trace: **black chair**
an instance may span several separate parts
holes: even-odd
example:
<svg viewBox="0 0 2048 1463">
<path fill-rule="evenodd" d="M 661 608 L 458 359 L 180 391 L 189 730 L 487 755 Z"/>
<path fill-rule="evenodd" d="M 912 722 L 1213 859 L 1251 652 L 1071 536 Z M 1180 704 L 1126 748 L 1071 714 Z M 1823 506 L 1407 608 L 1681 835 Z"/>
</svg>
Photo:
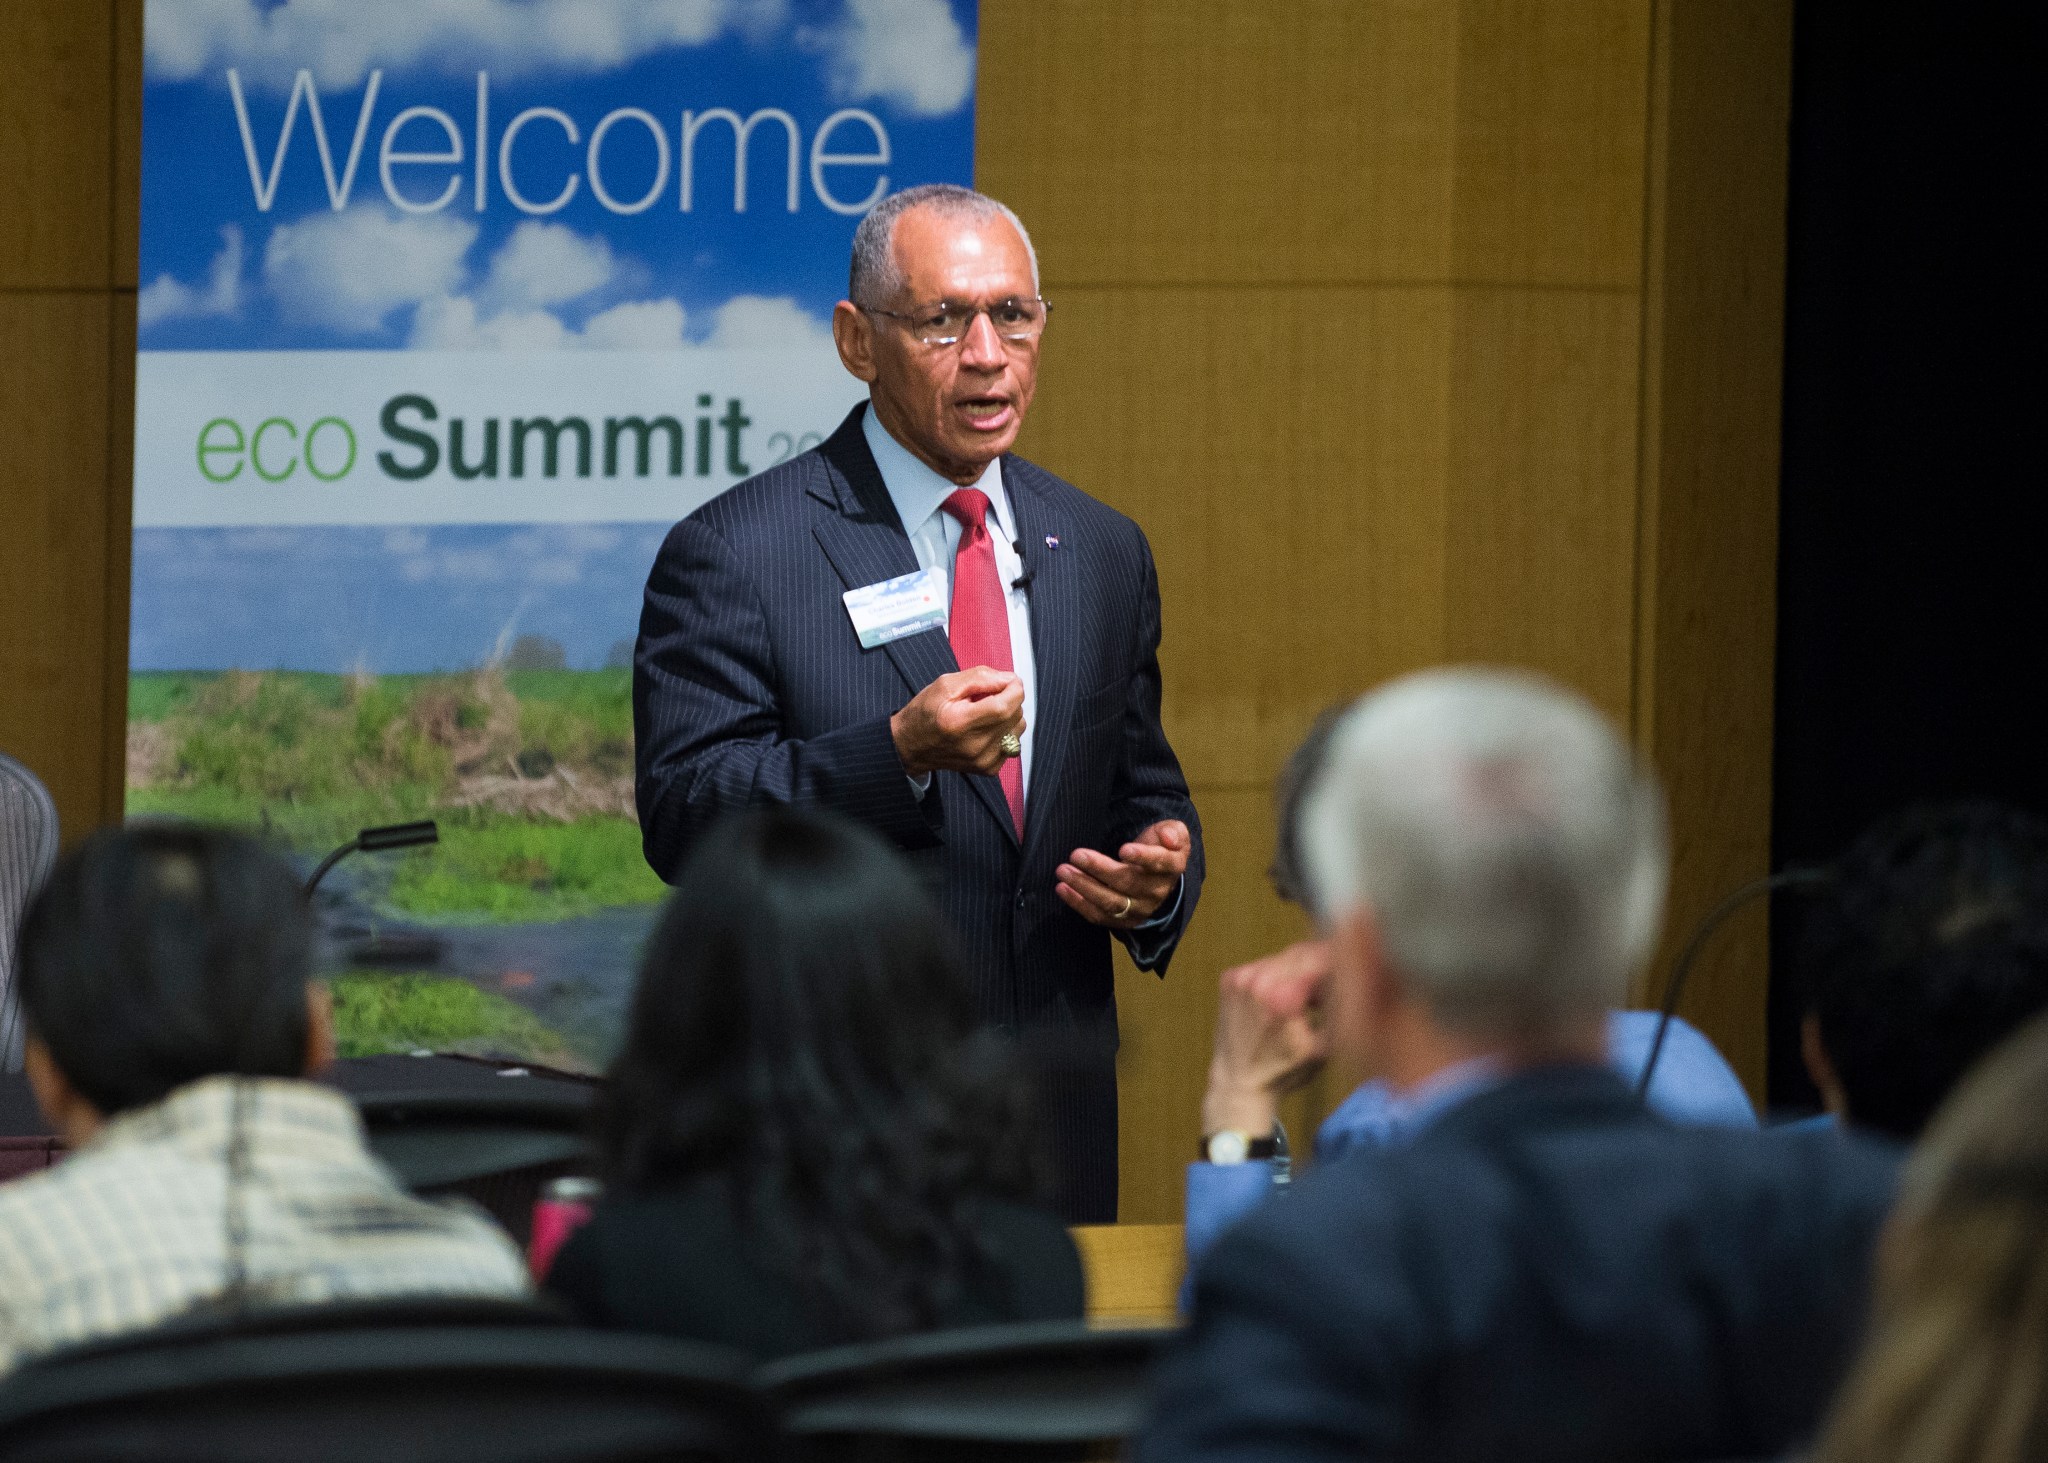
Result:
<svg viewBox="0 0 2048 1463">
<path fill-rule="evenodd" d="M 746 1357 L 663 1339 L 582 1331 L 542 1307 L 520 1302 L 414 1300 L 191 1315 L 153 1329 L 31 1362 L 0 1387 L 0 1459 L 7 1463 L 350 1463 L 371 1457 L 383 1463 L 724 1463 L 762 1458 L 773 1445 Z"/>
<path fill-rule="evenodd" d="M 455 1058 L 394 1057 L 345 1063 L 330 1078 L 357 1102 L 371 1150 L 421 1196 L 462 1195 L 480 1204 L 523 1248 L 529 1239 L 533 1204 L 549 1179 L 590 1172 L 591 1156 L 587 1132 L 593 1084 L 552 1078 L 497 1075 L 500 1065 Z"/>
<path fill-rule="evenodd" d="M 756 1378 L 778 1414 L 785 1457 L 805 1463 L 850 1460 L 1031 1460 L 1035 1463 L 1112 1457 L 1143 1416 L 1150 1367 L 1170 1331 L 1156 1328 L 1105 1330 L 1065 1321 L 971 1328 L 833 1349 L 771 1363 Z"/>
<path fill-rule="evenodd" d="M 59 832 L 57 811 L 46 787 L 27 767 L 0 752 L 0 1072 L 15 1072 L 21 1065 L 22 1029 L 13 987 L 13 965 L 18 928 L 30 900 L 50 873 L 58 855 Z"/>
</svg>

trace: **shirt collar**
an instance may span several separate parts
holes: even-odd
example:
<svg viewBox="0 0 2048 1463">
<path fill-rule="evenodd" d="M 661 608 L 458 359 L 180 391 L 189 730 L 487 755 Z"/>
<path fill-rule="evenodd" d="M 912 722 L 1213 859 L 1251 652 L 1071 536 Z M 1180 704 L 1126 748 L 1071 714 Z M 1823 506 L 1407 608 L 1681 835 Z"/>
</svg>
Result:
<svg viewBox="0 0 2048 1463">
<path fill-rule="evenodd" d="M 218 1147 L 229 1132 L 237 1089 L 244 1095 L 246 1119 L 251 1129 L 272 1132 L 290 1130 L 302 1146 L 339 1155 L 356 1153 L 363 1143 L 360 1118 L 347 1096 L 311 1081 L 217 1075 L 189 1083 L 156 1102 L 116 1114 L 80 1150 L 100 1152 L 168 1142 L 206 1148 Z"/>
<path fill-rule="evenodd" d="M 883 425 L 871 403 L 863 414 L 862 431 L 906 534 L 915 534 L 959 486 L 943 477 L 894 438 Z M 991 461 L 975 485 L 987 494 L 1004 537 L 1013 540 L 1016 536 L 1002 482 L 999 457 Z"/>
</svg>

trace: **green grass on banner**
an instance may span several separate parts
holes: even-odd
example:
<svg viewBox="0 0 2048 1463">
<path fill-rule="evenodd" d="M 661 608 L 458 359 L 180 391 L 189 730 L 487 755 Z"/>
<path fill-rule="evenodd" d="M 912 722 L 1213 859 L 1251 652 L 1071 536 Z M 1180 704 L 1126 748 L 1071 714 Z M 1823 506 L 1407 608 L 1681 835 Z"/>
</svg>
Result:
<svg viewBox="0 0 2048 1463">
<path fill-rule="evenodd" d="M 445 830 L 440 848 L 410 855 L 396 868 L 390 895 L 393 906 L 410 914 L 445 921 L 524 922 L 567 918 L 596 908 L 657 902 L 666 889 L 644 861 L 638 826 L 623 819 L 585 819 L 566 825 L 497 818 L 475 825 L 458 824 Z"/>
<path fill-rule="evenodd" d="M 485 671 L 443 675 L 349 676 L 296 672 L 152 672 L 132 675 L 127 811 L 248 827 L 314 857 L 368 826 L 433 817 L 442 827 L 440 846 L 379 858 L 380 870 L 361 884 L 393 914 L 437 920 L 500 922 L 565 919 L 607 907 L 655 903 L 664 889 L 642 860 L 632 802 L 630 671 Z"/>
<path fill-rule="evenodd" d="M 563 1039 L 521 1006 L 460 979 L 425 975 L 352 972 L 332 980 L 338 1053 L 345 1058 L 420 1050 L 449 1051 L 541 1061 L 559 1057 L 565 1050 Z"/>
</svg>

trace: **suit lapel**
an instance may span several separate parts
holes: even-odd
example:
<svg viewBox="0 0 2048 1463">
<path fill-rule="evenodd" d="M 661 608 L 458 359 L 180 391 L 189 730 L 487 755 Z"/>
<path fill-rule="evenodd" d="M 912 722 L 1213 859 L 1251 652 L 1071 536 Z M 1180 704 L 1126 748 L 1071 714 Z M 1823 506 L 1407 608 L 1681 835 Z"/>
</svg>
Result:
<svg viewBox="0 0 2048 1463">
<path fill-rule="evenodd" d="M 812 515 L 814 535 L 848 590 L 917 572 L 917 559 L 861 432 L 862 407 L 858 407 L 823 446 L 822 452 L 835 471 L 811 487 L 812 494 L 834 511 Z M 882 647 L 913 695 L 938 676 L 958 670 L 947 636 L 937 629 L 893 641 Z"/>
<path fill-rule="evenodd" d="M 833 511 L 813 514 L 813 533 L 848 590 L 918 571 L 917 559 L 863 434 L 864 403 L 854 410 L 820 449 L 833 471 L 811 485 L 811 494 Z M 882 648 L 913 695 L 939 676 L 960 670 L 945 632 L 935 629 L 890 642 Z M 1015 837 L 1014 825 L 999 780 L 989 776 L 961 774 L 999 825 Z"/>
<path fill-rule="evenodd" d="M 1071 541 L 1071 531 L 1027 463 L 1013 455 L 1004 457 L 1004 483 L 1016 523 L 1029 585 L 1027 591 L 1036 677 L 1034 690 L 1033 761 L 1026 797 L 1027 850 L 1049 820 L 1032 814 L 1040 798 L 1050 799 L 1060 784 L 1078 693 L 1078 643 L 1083 614 L 1074 554 L 1050 549 L 1046 540 Z"/>
</svg>

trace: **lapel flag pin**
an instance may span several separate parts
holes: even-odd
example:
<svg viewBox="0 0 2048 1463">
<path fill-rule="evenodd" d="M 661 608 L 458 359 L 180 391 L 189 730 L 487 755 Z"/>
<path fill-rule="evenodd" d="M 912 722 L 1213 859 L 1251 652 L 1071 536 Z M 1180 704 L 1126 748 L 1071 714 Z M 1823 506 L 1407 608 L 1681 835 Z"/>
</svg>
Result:
<svg viewBox="0 0 2048 1463">
<path fill-rule="evenodd" d="M 1060 541 L 1058 537 L 1054 535 L 1047 535 L 1045 539 L 1045 544 L 1048 549 L 1057 550 L 1060 546 Z"/>
</svg>

